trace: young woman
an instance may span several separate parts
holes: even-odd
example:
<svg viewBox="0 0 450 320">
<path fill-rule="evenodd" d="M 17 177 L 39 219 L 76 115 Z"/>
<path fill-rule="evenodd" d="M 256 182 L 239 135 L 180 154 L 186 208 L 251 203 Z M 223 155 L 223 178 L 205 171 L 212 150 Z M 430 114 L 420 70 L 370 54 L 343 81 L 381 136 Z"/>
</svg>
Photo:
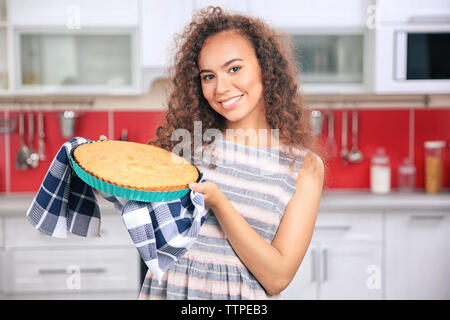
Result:
<svg viewBox="0 0 450 320">
<path fill-rule="evenodd" d="M 197 164 L 207 181 L 203 183 L 190 185 L 191 190 L 203 194 L 206 203 L 214 212 L 202 225 L 198 239 L 185 255 L 165 273 L 161 286 L 149 271 L 141 289 L 139 299 L 281 299 L 280 292 L 286 288 L 295 275 L 310 244 L 322 191 L 324 175 L 324 164 L 309 124 L 309 114 L 303 106 L 297 83 L 297 71 L 289 42 L 263 22 L 243 15 L 227 14 L 217 7 L 209 7 L 197 14 L 178 39 L 179 49 L 174 59 L 173 89 L 169 99 L 165 125 L 158 128 L 156 139 L 150 143 L 171 151 L 178 142 L 172 138 L 172 132 L 181 127 L 194 134 L 194 121 L 200 121 L 203 135 L 207 129 L 218 129 L 222 133 L 213 141 L 204 141 L 205 153 L 215 159 L 213 165 Z M 253 129 L 260 133 L 255 140 L 245 139 L 242 133 Z"/>
</svg>

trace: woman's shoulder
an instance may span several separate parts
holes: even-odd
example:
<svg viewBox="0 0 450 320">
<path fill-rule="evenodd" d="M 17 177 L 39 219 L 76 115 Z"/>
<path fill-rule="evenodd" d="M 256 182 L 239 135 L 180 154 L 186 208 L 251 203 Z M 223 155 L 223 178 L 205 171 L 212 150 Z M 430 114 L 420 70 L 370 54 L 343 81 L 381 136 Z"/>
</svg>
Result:
<svg viewBox="0 0 450 320">
<path fill-rule="evenodd" d="M 323 179 L 325 167 L 324 163 L 321 157 L 316 153 L 312 150 L 308 148 L 296 147 L 291 148 L 287 149 L 286 148 L 281 152 L 288 157 L 293 160 L 293 165 L 290 169 L 294 171 L 291 173 L 293 178 L 294 178 L 298 181 L 303 176 L 314 176 Z"/>
<path fill-rule="evenodd" d="M 304 158 L 302 166 L 300 170 L 299 174 L 306 174 L 319 177 L 323 177 L 324 173 L 324 163 L 320 156 L 314 152 L 310 150 L 306 153 L 306 154 Z"/>
</svg>

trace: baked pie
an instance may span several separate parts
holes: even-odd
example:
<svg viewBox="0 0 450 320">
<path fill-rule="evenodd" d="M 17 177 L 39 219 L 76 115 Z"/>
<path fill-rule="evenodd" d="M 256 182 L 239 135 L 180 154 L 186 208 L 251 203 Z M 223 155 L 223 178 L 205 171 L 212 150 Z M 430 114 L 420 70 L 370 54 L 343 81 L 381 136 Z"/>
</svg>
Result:
<svg viewBox="0 0 450 320">
<path fill-rule="evenodd" d="M 176 155 L 164 149 L 150 145 L 127 141 L 109 140 L 97 141 L 80 145 L 73 152 L 73 158 L 79 167 L 91 175 L 98 179 L 120 187 L 138 190 L 159 192 L 164 191 L 173 191 L 187 189 L 190 182 L 196 182 L 199 176 L 199 172 L 197 168 L 182 157 Z"/>
</svg>

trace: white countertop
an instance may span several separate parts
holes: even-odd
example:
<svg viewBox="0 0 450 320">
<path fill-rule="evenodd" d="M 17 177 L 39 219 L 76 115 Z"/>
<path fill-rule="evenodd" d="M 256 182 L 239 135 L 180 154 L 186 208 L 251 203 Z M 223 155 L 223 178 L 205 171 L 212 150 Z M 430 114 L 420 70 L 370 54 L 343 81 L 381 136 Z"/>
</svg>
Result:
<svg viewBox="0 0 450 320">
<path fill-rule="evenodd" d="M 392 193 L 383 195 L 373 194 L 365 190 L 324 190 L 323 192 L 319 210 L 328 211 L 352 211 L 375 210 L 437 210 L 450 213 L 450 193 L 447 189 L 438 194 L 430 195 L 419 191 L 411 193 L 401 193 L 394 191 Z M 31 203 L 35 194 L 33 193 L 26 193 L 24 194 L 0 195 L 0 216 L 11 215 L 25 215 L 26 211 Z M 112 204 L 100 197 L 98 200 L 101 214 L 117 214 Z"/>
<path fill-rule="evenodd" d="M 359 210 L 441 210 L 450 213 L 450 194 L 449 190 L 445 190 L 437 194 L 428 194 L 422 191 L 417 191 L 409 193 L 405 193 L 394 191 L 388 194 L 374 194 L 369 191 L 361 190 L 324 190 L 320 206 L 320 210 L 344 210 L 348 211 Z"/>
</svg>

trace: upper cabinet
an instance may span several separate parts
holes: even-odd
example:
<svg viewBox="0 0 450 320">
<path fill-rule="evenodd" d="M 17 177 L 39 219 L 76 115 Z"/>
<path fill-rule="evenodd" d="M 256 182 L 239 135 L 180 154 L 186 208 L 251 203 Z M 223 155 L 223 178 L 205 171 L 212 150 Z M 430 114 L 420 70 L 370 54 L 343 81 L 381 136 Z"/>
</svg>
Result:
<svg viewBox="0 0 450 320">
<path fill-rule="evenodd" d="M 0 94 L 7 93 L 9 88 L 9 74 L 10 76 L 8 61 L 9 44 L 8 43 L 9 26 L 8 15 L 8 4 L 7 0 L 0 0 Z"/>
<path fill-rule="evenodd" d="M 142 94 L 139 28 L 140 24 L 139 9 L 140 1 L 102 0 L 91 1 L 83 0 L 47 0 L 37 1 L 15 0 L 7 2 L 8 31 L 6 45 L 13 52 L 9 55 L 8 66 L 11 76 L 9 90 L 15 94 L 28 95 L 50 94 L 54 95 L 111 94 Z M 0 56 L 2 62 L 7 60 Z M 0 61 L 0 76 L 2 70 Z"/>
<path fill-rule="evenodd" d="M 63 29 L 55 28 L 38 29 L 21 27 L 15 30 L 15 43 L 18 54 L 15 73 L 15 91 L 26 94 L 83 94 L 87 93 L 94 94 L 102 93 L 107 94 L 121 94 L 138 93 L 138 86 L 139 82 L 137 70 L 140 68 L 136 58 L 136 34 L 131 30 L 122 30 L 98 29 L 69 32 Z"/>
<path fill-rule="evenodd" d="M 177 48 L 176 35 L 182 33 L 195 12 L 210 5 L 216 5 L 235 13 L 242 13 L 264 20 L 276 29 L 291 36 L 295 57 L 300 70 L 299 81 L 304 94 L 410 94 L 449 93 L 450 79 L 450 4 L 449 0 L 347 0 L 343 1 L 327 0 L 141 0 L 0 0 L 0 94 L 141 94 L 147 92 L 155 78 L 166 78 Z"/>
<path fill-rule="evenodd" d="M 251 1 L 249 10 L 252 15 L 256 17 L 262 18 L 275 27 L 283 29 L 287 29 L 299 27 L 316 30 L 334 28 L 364 26 L 366 21 L 366 11 L 372 0 L 350 0 L 342 1 L 320 0 L 308 0 L 304 1 L 290 0 L 282 0 L 278 1 L 266 0 L 260 0 L 258 1 Z"/>
<path fill-rule="evenodd" d="M 171 49 L 174 45 L 174 36 L 178 33 L 182 33 L 185 26 L 189 21 L 192 15 L 194 9 L 194 5 L 192 1 L 165 0 L 164 2 L 157 0 L 144 0 L 141 4 L 141 10 L 140 14 L 141 24 L 141 50 L 143 74 L 143 87 L 144 91 L 148 90 L 154 78 L 167 77 L 167 69 L 171 60 L 172 53 Z"/>
<path fill-rule="evenodd" d="M 401 23 L 414 22 L 419 23 L 425 21 L 433 20 L 435 22 L 445 22 L 449 23 L 450 19 L 450 2 L 447 0 L 394 0 L 396 1 L 388 0 L 377 0 L 376 5 L 380 24 L 381 23 Z"/>
<path fill-rule="evenodd" d="M 137 27 L 139 24 L 139 0 L 94 0 L 41 0 L 37 1 L 27 0 L 9 0 L 10 19 L 13 26 L 65 26 L 69 29 L 76 29 L 88 26 L 110 26 L 114 27 L 125 26 L 132 26 Z"/>
<path fill-rule="evenodd" d="M 193 14 L 197 11 L 210 5 L 214 5 L 237 12 L 248 13 L 248 1 L 236 0 L 218 0 L 214 1 L 206 0 L 167 0 L 163 2 L 159 0 L 143 0 L 141 4 L 141 42 L 143 74 L 143 88 L 148 89 L 154 79 L 168 76 L 167 72 L 174 56 L 176 45 L 175 34 L 181 34 L 191 19 Z"/>
<path fill-rule="evenodd" d="M 362 28 L 351 30 L 339 30 L 335 28 L 334 30 L 323 31 L 291 31 L 291 36 L 294 46 L 296 61 L 300 68 L 300 82 L 305 93 L 310 94 L 332 93 L 339 94 L 365 93 L 370 91 L 371 53 L 369 47 L 369 33 Z"/>
<path fill-rule="evenodd" d="M 290 34 L 293 42 L 297 63 L 300 68 L 300 80 L 303 90 L 306 94 L 339 94 L 366 93 L 370 91 L 370 77 L 373 57 L 370 42 L 371 35 L 366 25 L 369 18 L 368 11 L 371 1 L 352 0 L 342 1 L 317 0 L 313 1 L 296 1 L 292 0 L 276 1 L 263 0 L 261 1 L 251 1 L 249 11 L 254 17 L 261 18 L 280 31 Z"/>
</svg>

